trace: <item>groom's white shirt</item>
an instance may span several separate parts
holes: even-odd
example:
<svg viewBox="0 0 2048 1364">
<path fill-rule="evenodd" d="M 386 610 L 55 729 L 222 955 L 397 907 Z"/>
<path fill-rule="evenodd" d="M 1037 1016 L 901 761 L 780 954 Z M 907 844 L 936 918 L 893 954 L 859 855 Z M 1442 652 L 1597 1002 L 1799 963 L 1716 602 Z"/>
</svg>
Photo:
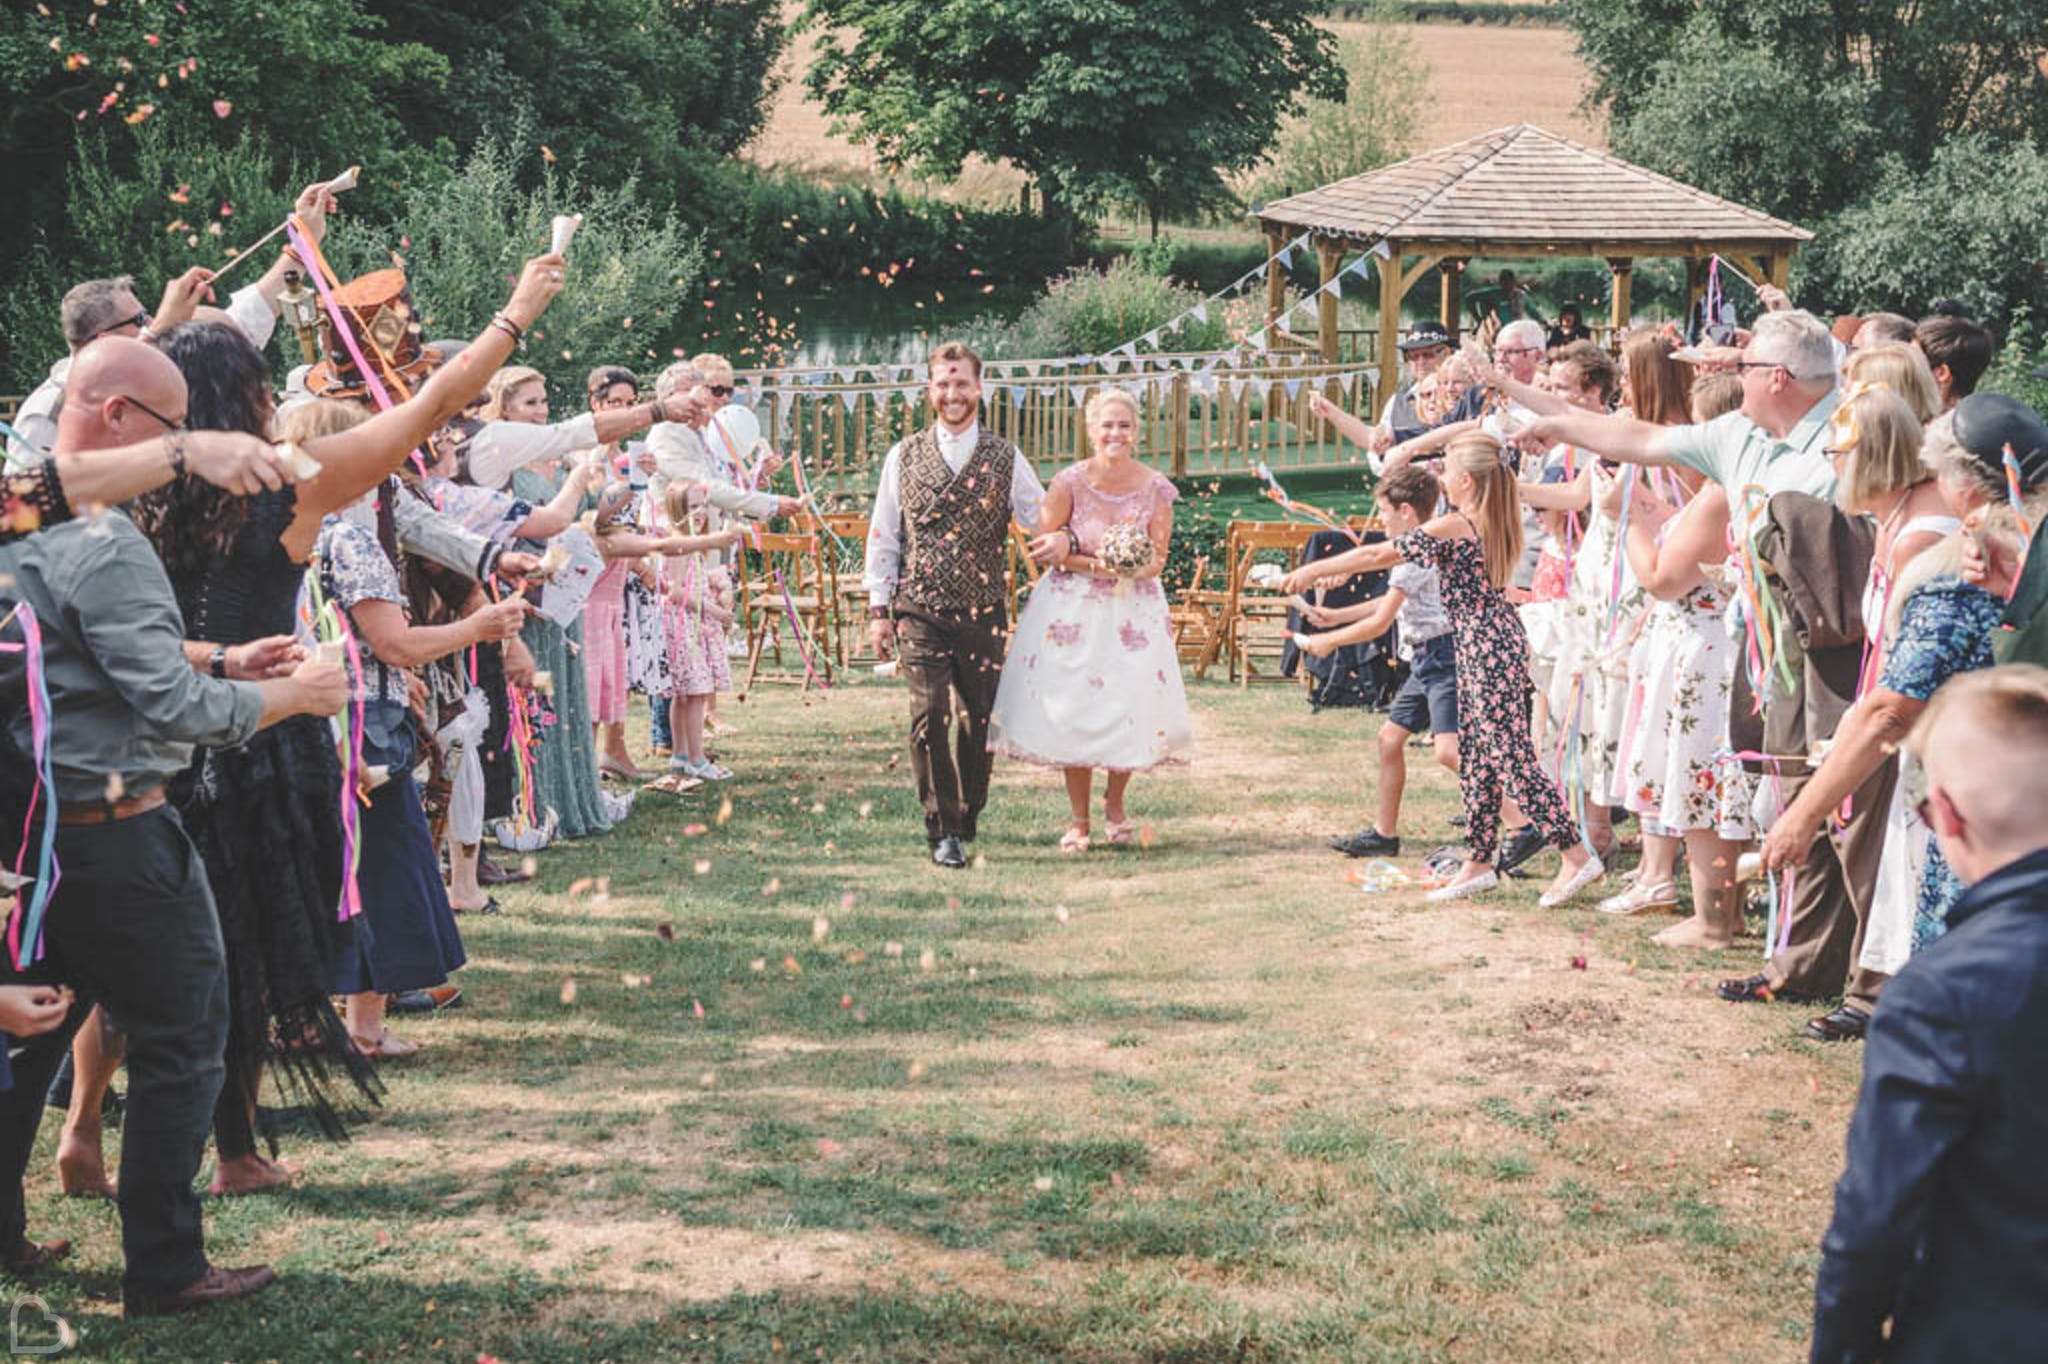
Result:
<svg viewBox="0 0 2048 1364">
<path fill-rule="evenodd" d="M 870 521 L 865 551 L 863 582 L 873 606 L 886 606 L 890 602 L 901 566 L 901 527 L 900 466 L 902 446 L 900 442 L 886 454 Z M 1012 518 L 1034 534 L 1045 492 L 1029 460 L 1020 451 L 1013 463 L 1011 490 Z M 950 432 L 941 425 L 937 428 L 940 451 L 950 470 L 956 475 L 965 467 L 981 436 L 978 420 L 959 433 Z"/>
</svg>

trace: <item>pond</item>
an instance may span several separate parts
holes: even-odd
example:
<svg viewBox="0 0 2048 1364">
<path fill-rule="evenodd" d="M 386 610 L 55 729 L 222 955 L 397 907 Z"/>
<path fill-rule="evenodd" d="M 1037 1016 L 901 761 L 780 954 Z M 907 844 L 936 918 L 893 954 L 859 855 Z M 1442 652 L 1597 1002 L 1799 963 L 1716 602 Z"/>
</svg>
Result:
<svg viewBox="0 0 2048 1364">
<path fill-rule="evenodd" d="M 1036 291 L 1025 285 L 1001 285 L 986 294 L 971 284 L 963 288 L 926 290 L 921 297 L 888 292 L 868 283 L 801 294 L 768 292 L 756 307 L 759 315 L 742 335 L 711 338 L 736 355 L 749 341 L 771 333 L 782 347 L 776 362 L 782 366 L 832 368 L 867 364 L 920 365 L 932 348 L 951 334 L 949 330 L 984 316 L 1013 321 L 1029 305 Z M 740 359 L 742 367 L 757 362 L 750 356 Z"/>
</svg>

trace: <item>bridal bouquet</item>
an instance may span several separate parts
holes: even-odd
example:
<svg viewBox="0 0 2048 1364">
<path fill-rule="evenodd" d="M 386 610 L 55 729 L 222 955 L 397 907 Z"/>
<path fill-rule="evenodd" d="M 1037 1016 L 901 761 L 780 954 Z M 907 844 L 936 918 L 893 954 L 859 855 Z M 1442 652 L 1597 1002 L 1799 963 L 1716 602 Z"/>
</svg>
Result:
<svg viewBox="0 0 2048 1364">
<path fill-rule="evenodd" d="M 1150 564 L 1155 550 L 1144 525 L 1128 520 L 1111 526 L 1103 535 L 1094 556 L 1100 566 L 1123 578 L 1133 577 Z"/>
</svg>

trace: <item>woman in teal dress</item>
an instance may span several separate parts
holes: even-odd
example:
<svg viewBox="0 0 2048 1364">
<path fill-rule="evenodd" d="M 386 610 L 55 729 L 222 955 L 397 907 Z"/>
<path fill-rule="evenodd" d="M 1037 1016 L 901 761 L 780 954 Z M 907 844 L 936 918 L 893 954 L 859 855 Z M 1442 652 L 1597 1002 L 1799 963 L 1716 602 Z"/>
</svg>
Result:
<svg viewBox="0 0 2048 1364">
<path fill-rule="evenodd" d="M 544 819 L 546 809 L 553 808 L 559 817 L 557 837 L 573 839 L 606 832 L 613 826 L 602 799 L 581 650 L 582 628 L 580 613 L 568 631 L 541 615 L 530 616 L 520 636 L 535 660 L 536 671 L 552 673 L 553 724 L 546 724 L 534 753 L 535 807 Z M 559 489 L 560 483 L 528 468 L 515 471 L 510 486 L 513 495 L 544 506 Z"/>
</svg>

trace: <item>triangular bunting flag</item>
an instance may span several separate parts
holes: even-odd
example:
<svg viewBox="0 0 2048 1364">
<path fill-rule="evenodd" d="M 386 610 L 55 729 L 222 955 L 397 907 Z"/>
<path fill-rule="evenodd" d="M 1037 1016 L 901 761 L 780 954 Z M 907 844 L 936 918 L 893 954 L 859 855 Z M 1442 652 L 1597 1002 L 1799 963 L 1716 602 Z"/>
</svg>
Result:
<svg viewBox="0 0 2048 1364">
<path fill-rule="evenodd" d="M 1282 385 L 1291 400 L 1298 396 L 1303 380 L 1296 378 L 1282 381 Z"/>
</svg>

